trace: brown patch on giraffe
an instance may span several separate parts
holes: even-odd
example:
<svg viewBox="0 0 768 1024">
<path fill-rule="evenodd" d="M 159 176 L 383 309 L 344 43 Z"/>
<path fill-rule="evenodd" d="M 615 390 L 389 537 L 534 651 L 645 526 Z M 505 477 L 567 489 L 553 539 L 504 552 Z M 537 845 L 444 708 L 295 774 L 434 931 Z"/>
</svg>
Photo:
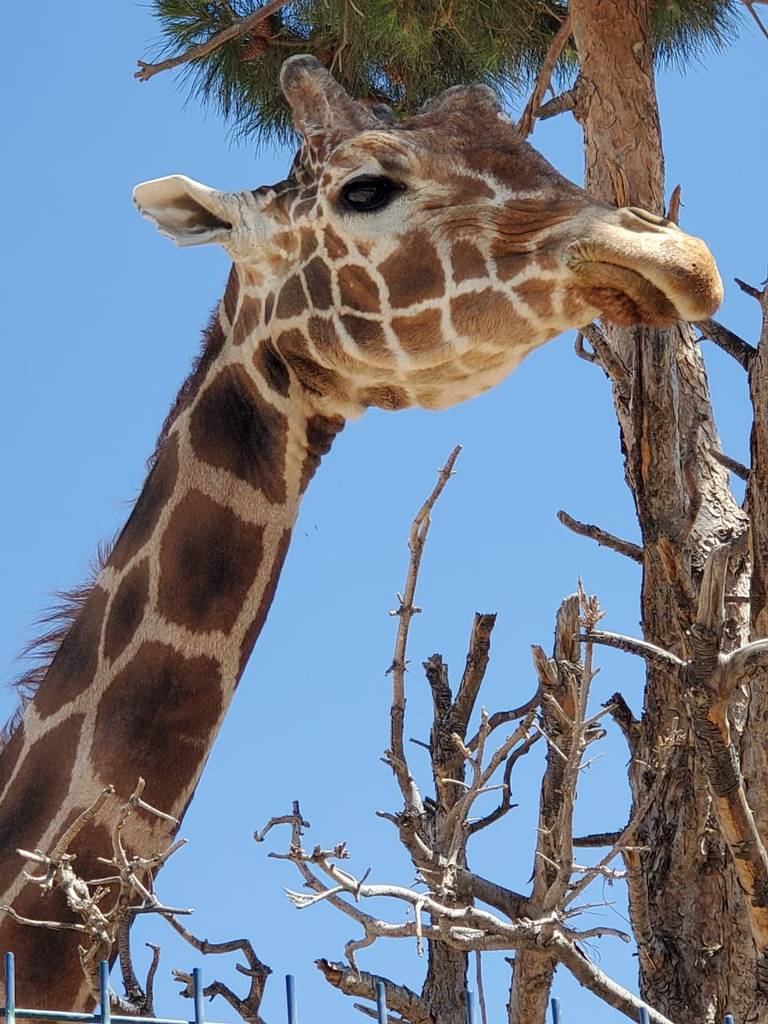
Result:
<svg viewBox="0 0 768 1024">
<path fill-rule="evenodd" d="M 0 754 L 0 794 L 12 777 L 24 745 L 24 724 L 21 720 L 16 726 L 4 745 Z"/>
<path fill-rule="evenodd" d="M 317 469 L 323 456 L 329 452 L 336 436 L 345 427 L 345 420 L 341 417 L 326 417 L 318 414 L 309 418 L 306 424 L 306 444 L 307 454 L 303 463 L 300 484 L 300 494 L 303 494 Z"/>
<path fill-rule="evenodd" d="M 551 318 L 554 312 L 553 303 L 553 293 L 556 283 L 548 280 L 532 279 L 523 283 L 514 289 L 516 295 L 540 318 L 545 320 Z"/>
<path fill-rule="evenodd" d="M 342 376 L 318 363 L 308 348 L 306 340 L 301 332 L 296 329 L 280 333 L 276 343 L 281 354 L 304 387 L 310 391 L 320 395 L 336 397 L 343 397 L 346 393 Z"/>
<path fill-rule="evenodd" d="M 240 345 L 248 339 L 261 324 L 262 312 L 261 298 L 245 296 L 243 300 L 240 310 L 232 330 L 233 345 Z"/>
<path fill-rule="evenodd" d="M 264 339 L 258 345 L 252 361 L 254 365 L 269 386 L 280 395 L 288 397 L 290 383 L 290 374 L 284 361 L 277 352 L 271 341 Z"/>
<path fill-rule="evenodd" d="M 392 326 L 403 349 L 410 354 L 417 355 L 433 350 L 443 344 L 443 337 L 440 311 L 430 309 L 408 317 L 395 317 L 392 321 Z"/>
<path fill-rule="evenodd" d="M 453 323 L 459 333 L 472 337 L 490 340 L 496 337 L 500 331 L 508 330 L 515 319 L 519 320 L 520 316 L 510 301 L 501 293 L 491 288 L 487 288 L 481 291 L 455 297 L 451 301 L 451 315 Z"/>
<path fill-rule="evenodd" d="M 122 652 L 131 640 L 143 618 L 149 597 L 149 559 L 144 559 L 124 576 L 112 600 L 104 631 L 104 656 L 113 662 Z"/>
<path fill-rule="evenodd" d="M 237 679 L 238 683 L 265 621 L 273 600 L 281 570 L 289 547 L 292 532 L 290 528 L 286 528 L 281 535 L 276 545 L 269 578 L 264 589 L 259 605 L 253 620 L 247 629 L 242 643 Z"/>
<path fill-rule="evenodd" d="M 497 350 L 488 351 L 482 348 L 472 348 L 463 353 L 461 357 L 461 361 L 462 365 L 473 371 L 484 371 L 501 366 L 506 362 L 507 357 L 505 353 Z"/>
<path fill-rule="evenodd" d="M 237 268 L 233 266 L 230 271 L 226 287 L 222 301 L 226 315 L 230 323 L 233 323 L 237 307 L 237 303 L 239 294 L 239 280 Z"/>
<path fill-rule="evenodd" d="M 447 362 L 441 364 L 407 372 L 407 383 L 414 386 L 426 384 L 433 384 L 454 382 L 468 376 L 461 373 L 455 362 Z"/>
<path fill-rule="evenodd" d="M 107 594 L 100 586 L 93 586 L 88 593 L 78 615 L 63 637 L 35 696 L 35 708 L 40 717 L 44 719 L 72 700 L 90 686 L 98 668 L 98 655 L 101 632 L 107 601 Z"/>
<path fill-rule="evenodd" d="M 73 714 L 54 727 L 31 747 L 16 777 L 11 791 L 7 794 L 0 807 L 0 850 L 4 851 L 0 863 L 0 891 L 4 891 L 19 872 L 19 863 L 14 851 L 18 848 L 33 850 L 39 846 L 46 829 L 61 807 L 70 789 L 80 733 L 85 715 Z"/>
<path fill-rule="evenodd" d="M 358 393 L 359 400 L 367 406 L 373 406 L 392 411 L 400 410 L 412 406 L 412 401 L 405 390 L 394 386 L 381 384 L 365 388 Z"/>
<path fill-rule="evenodd" d="M 415 232 L 410 236 L 403 252 L 397 252 L 381 263 L 379 269 L 388 286 L 391 305 L 396 308 L 403 308 L 431 298 L 437 298 L 443 295 L 445 286 L 443 269 L 436 250 L 425 232 Z"/>
<path fill-rule="evenodd" d="M 228 633 L 235 624 L 262 562 L 264 527 L 250 524 L 199 491 L 191 489 L 175 508 L 164 534 L 160 550 L 160 575 L 157 603 L 158 611 L 168 619 L 198 633 L 216 629 Z"/>
<path fill-rule="evenodd" d="M 168 645 L 153 640 L 142 644 L 128 665 L 118 674 L 102 697 L 96 716 L 90 761 L 105 784 L 124 780 L 126 757 L 130 757 L 133 777 L 126 783 L 132 786 L 139 775 L 146 779 L 145 800 L 162 810 L 172 808 L 180 792 L 195 780 L 205 760 L 223 709 L 222 687 L 219 666 L 214 659 L 206 656 L 186 657 Z"/>
<path fill-rule="evenodd" d="M 304 263 L 311 259 L 317 248 L 318 242 L 317 234 L 314 230 L 307 228 L 302 228 L 300 232 L 300 250 L 299 259 Z"/>
<path fill-rule="evenodd" d="M 444 201 L 444 207 L 456 206 L 465 207 L 472 203 L 482 199 L 496 199 L 496 192 L 483 180 L 484 176 L 452 175 L 449 181 L 447 194 Z"/>
<path fill-rule="evenodd" d="M 339 367 L 352 365 L 355 361 L 348 353 L 339 337 L 335 326 L 329 318 L 311 317 L 308 322 L 308 333 L 318 355 L 326 363 L 330 363 Z"/>
<path fill-rule="evenodd" d="M 502 282 L 506 282 L 523 272 L 530 270 L 531 262 L 530 258 L 524 255 L 518 254 L 509 254 L 502 257 L 497 256 L 494 260 L 497 276 Z"/>
<path fill-rule="evenodd" d="M 264 305 L 264 320 L 265 324 L 269 324 L 272 318 L 274 306 L 274 294 L 270 292 L 266 297 Z"/>
<path fill-rule="evenodd" d="M 280 291 L 275 314 L 278 319 L 286 319 L 301 315 L 307 307 L 307 300 L 302 286 L 301 279 L 298 274 L 294 274 L 283 286 Z"/>
<path fill-rule="evenodd" d="M 462 239 L 454 243 L 451 250 L 452 275 L 455 283 L 474 278 L 485 278 L 487 274 L 487 267 L 485 259 L 479 249 L 469 241 Z"/>
<path fill-rule="evenodd" d="M 352 339 L 363 351 L 381 356 L 391 355 L 381 323 L 378 321 L 347 314 L 340 317 L 345 328 Z M 384 360 L 387 362 L 394 361 L 394 357 L 390 360 Z"/>
<path fill-rule="evenodd" d="M 287 424 L 285 416 L 263 399 L 254 386 L 244 367 L 234 364 L 224 368 L 199 397 L 190 419 L 190 434 L 193 448 L 197 456 L 209 464 L 225 470 L 259 490 L 273 503 L 285 502 L 285 451 Z"/>
<path fill-rule="evenodd" d="M 567 286 L 561 290 L 561 307 L 564 317 L 571 322 L 585 322 L 593 316 L 593 307 L 585 301 L 585 296 L 582 289 L 570 286 Z"/>
<path fill-rule="evenodd" d="M 163 509 L 174 490 L 178 474 L 178 440 L 176 436 L 171 436 L 164 443 L 149 474 L 129 519 L 119 536 L 107 564 L 117 569 L 123 569 L 136 555 L 151 537 Z"/>
<path fill-rule="evenodd" d="M 341 304 L 355 310 L 370 313 L 380 312 L 381 302 L 377 284 L 363 267 L 346 264 L 338 270 L 337 275 Z"/>
<path fill-rule="evenodd" d="M 324 310 L 331 308 L 333 304 L 333 298 L 331 288 L 331 277 L 329 269 L 325 262 L 320 257 L 316 257 L 308 263 L 303 272 L 311 303 L 315 309 Z"/>
<path fill-rule="evenodd" d="M 310 199 L 304 199 L 294 205 L 292 213 L 297 219 L 306 216 L 312 212 L 316 204 L 316 200 L 315 197 Z"/>
<path fill-rule="evenodd" d="M 344 257 L 348 254 L 348 249 L 345 243 L 330 225 L 325 228 L 323 233 L 324 245 L 329 257 L 334 260 Z"/>
</svg>

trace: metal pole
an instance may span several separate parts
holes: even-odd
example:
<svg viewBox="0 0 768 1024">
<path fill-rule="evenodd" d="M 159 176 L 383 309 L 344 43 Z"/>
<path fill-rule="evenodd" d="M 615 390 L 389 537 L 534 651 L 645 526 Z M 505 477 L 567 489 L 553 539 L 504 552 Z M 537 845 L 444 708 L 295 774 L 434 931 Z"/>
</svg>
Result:
<svg viewBox="0 0 768 1024">
<path fill-rule="evenodd" d="M 561 1024 L 560 1000 L 555 997 L 551 999 L 551 1006 L 552 1020 L 553 1024 Z"/>
<path fill-rule="evenodd" d="M 382 981 L 377 981 L 375 985 L 377 1013 L 377 1024 L 387 1024 L 387 1010 L 385 986 Z"/>
<path fill-rule="evenodd" d="M 467 1019 L 467 1024 L 476 1024 L 475 1004 L 473 991 L 470 989 L 466 989 Z"/>
<path fill-rule="evenodd" d="M 649 1010 L 644 1006 L 640 1008 L 640 1024 L 650 1024 Z"/>
<path fill-rule="evenodd" d="M 8 1024 L 15 1024 L 15 975 L 14 954 L 11 952 L 7 952 L 4 957 L 5 965 L 5 1019 Z"/>
<path fill-rule="evenodd" d="M 725 1014 L 724 1024 L 734 1024 L 734 1020 L 731 1014 Z"/>
<path fill-rule="evenodd" d="M 298 1017 L 295 984 L 295 979 L 293 975 L 286 975 L 285 979 L 286 987 L 287 1008 L 288 1018 L 288 1024 L 298 1024 Z"/>
<path fill-rule="evenodd" d="M 101 1024 L 111 1024 L 110 1015 L 111 1009 L 110 1005 L 109 984 L 109 965 L 107 961 L 101 961 L 99 965 L 100 1007 L 100 1016 Z"/>
<path fill-rule="evenodd" d="M 194 1008 L 195 1024 L 205 1024 L 204 999 L 202 976 L 202 972 L 200 968 L 193 968 L 193 992 Z"/>
</svg>

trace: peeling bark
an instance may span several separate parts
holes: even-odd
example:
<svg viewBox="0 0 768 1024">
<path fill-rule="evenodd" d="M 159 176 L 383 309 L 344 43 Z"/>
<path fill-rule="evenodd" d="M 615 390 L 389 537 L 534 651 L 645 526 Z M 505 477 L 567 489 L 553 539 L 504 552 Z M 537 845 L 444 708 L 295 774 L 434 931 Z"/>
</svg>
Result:
<svg viewBox="0 0 768 1024">
<path fill-rule="evenodd" d="M 704 367 L 689 326 L 667 330 L 605 328 L 607 343 L 628 374 L 620 382 L 601 359 L 612 380 L 627 480 L 634 497 L 643 540 L 642 626 L 644 638 L 686 659 L 690 651 L 687 631 L 694 621 L 701 574 L 709 551 L 744 532 L 745 518 L 729 492 L 726 471 L 711 451 L 720 451 Z M 764 1019 L 768 1006 L 756 986 L 756 963 L 744 896 L 712 816 L 711 796 L 690 736 L 689 750 L 682 751 L 638 837 L 648 848 L 631 867 L 630 904 L 633 930 L 641 941 L 640 981 L 643 998 L 680 1024 L 721 1020 L 726 1009 L 740 1021 Z M 649 0 L 626 0 L 620 19 L 611 0 L 572 0 L 569 10 L 581 68 L 575 113 L 585 133 L 586 189 L 605 201 L 663 212 L 663 160 L 649 36 Z M 640 804 L 653 781 L 647 765 L 672 719 L 689 720 L 677 673 L 649 661 L 640 746 L 628 770 L 634 805 Z M 765 769 L 764 753 L 756 750 L 760 738 L 735 732 L 753 776 Z M 731 606 L 730 639 L 735 646 L 747 640 L 743 605 Z M 732 592 L 744 593 L 746 564 L 742 564 L 730 581 Z M 742 722 L 745 709 L 735 704 L 730 713 Z"/>
</svg>

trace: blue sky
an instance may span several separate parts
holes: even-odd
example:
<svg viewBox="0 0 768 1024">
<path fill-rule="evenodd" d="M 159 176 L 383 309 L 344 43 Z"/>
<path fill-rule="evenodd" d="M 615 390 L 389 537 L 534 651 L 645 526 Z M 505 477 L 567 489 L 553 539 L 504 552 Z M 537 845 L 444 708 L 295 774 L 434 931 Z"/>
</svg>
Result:
<svg viewBox="0 0 768 1024">
<path fill-rule="evenodd" d="M 192 928 L 213 941 L 248 935 L 275 973 L 262 1009 L 269 1022 L 284 1020 L 281 974 L 296 973 L 303 1022 L 358 1020 L 350 1002 L 330 989 L 312 965 L 316 957 L 340 958 L 355 929 L 327 906 L 296 913 L 282 896 L 282 887 L 300 887 L 292 866 L 266 859 L 287 837 L 256 847 L 251 832 L 299 798 L 317 843 L 349 842 L 354 872 L 372 867 L 372 880 L 409 882 L 413 872 L 377 809 L 398 807 L 393 781 L 379 757 L 387 743 L 389 680 L 395 623 L 387 614 L 405 577 L 407 526 L 454 443 L 465 448 L 436 514 L 416 602 L 425 609 L 412 628 L 407 736 L 427 737 L 429 697 L 418 664 L 439 650 L 459 678 L 474 610 L 499 612 L 483 703 L 491 710 L 521 703 L 535 687 L 529 645 L 551 646 L 553 614 L 580 574 L 609 611 L 606 628 L 637 633 L 639 567 L 567 532 L 554 517 L 559 508 L 634 540 L 638 532 L 623 475 L 608 387 L 601 372 L 575 358 L 568 335 L 532 355 L 497 391 L 447 412 L 369 413 L 342 433 L 307 494 L 275 604 L 181 832 L 191 841 L 159 878 L 167 902 L 197 907 Z M 283 178 L 292 154 L 232 147 L 220 119 L 185 100 L 169 74 L 140 86 L 131 74 L 158 32 L 146 5 L 75 2 L 50 7 L 32 34 L 23 4 L 6 11 L 6 30 L 18 43 L 3 55 L 6 332 L 0 430 L 2 451 L 0 679 L 10 681 L 19 670 L 15 660 L 52 593 L 82 580 L 99 539 L 112 537 L 142 485 L 146 458 L 226 279 L 227 257 L 216 249 L 177 250 L 134 213 L 130 188 L 142 180 L 178 171 L 220 188 L 254 187 Z M 765 140 L 756 106 L 766 90 L 767 44 L 746 21 L 742 38 L 726 55 L 712 55 L 685 75 L 664 72 L 658 81 L 669 185 L 683 183 L 682 227 L 707 239 L 719 262 L 728 293 L 720 318 L 746 338 L 756 340 L 759 309 L 731 283 L 735 275 L 756 283 L 766 277 Z M 513 782 L 518 809 L 478 839 L 470 861 L 476 869 L 524 891 L 530 874 L 541 752 L 519 764 Z M 577 827 L 590 831 L 619 827 L 626 821 L 626 750 L 612 728 L 601 759 L 584 777 Z M 745 374 L 709 345 L 704 351 L 725 451 L 746 461 L 750 421 Z M 163 946 L 158 1010 L 181 1016 L 169 971 L 200 962 L 159 920 L 145 924 L 137 940 L 152 939 Z M 581 136 L 573 121 L 562 118 L 538 126 L 532 140 L 563 172 L 581 180 Z M 424 966 L 411 943 L 381 943 L 361 956 L 361 966 L 418 988 Z M 594 691 L 595 704 L 619 688 L 637 710 L 641 702 L 641 669 L 626 657 L 606 654 Z M 567 1010 L 566 1020 L 608 1024 L 620 1018 L 559 972 L 555 988 Z M 509 976 L 503 959 L 488 956 L 484 970 L 492 1021 L 501 1019 Z M 601 966 L 634 989 L 636 962 L 626 948 L 609 939 L 600 946 Z M 623 898 L 618 886 L 602 922 L 620 928 Z M 207 958 L 205 976 L 237 978 L 223 963 Z M 216 1003 L 210 1018 L 231 1022 L 234 1014 Z M 0 718 L 11 712 L 15 698 L 2 690 Z M 425 755 L 413 747 L 412 764 L 427 770 Z"/>
</svg>

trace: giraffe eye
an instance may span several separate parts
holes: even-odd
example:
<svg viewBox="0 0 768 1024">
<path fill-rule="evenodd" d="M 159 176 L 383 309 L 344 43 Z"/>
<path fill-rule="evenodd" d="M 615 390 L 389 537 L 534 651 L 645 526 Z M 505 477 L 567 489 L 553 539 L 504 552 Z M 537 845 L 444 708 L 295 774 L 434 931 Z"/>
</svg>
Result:
<svg viewBox="0 0 768 1024">
<path fill-rule="evenodd" d="M 396 195 L 403 190 L 404 186 L 385 177 L 371 176 L 364 176 L 347 183 L 342 190 L 340 198 L 340 206 L 347 212 L 370 212 L 379 210 L 387 206 Z"/>
</svg>

